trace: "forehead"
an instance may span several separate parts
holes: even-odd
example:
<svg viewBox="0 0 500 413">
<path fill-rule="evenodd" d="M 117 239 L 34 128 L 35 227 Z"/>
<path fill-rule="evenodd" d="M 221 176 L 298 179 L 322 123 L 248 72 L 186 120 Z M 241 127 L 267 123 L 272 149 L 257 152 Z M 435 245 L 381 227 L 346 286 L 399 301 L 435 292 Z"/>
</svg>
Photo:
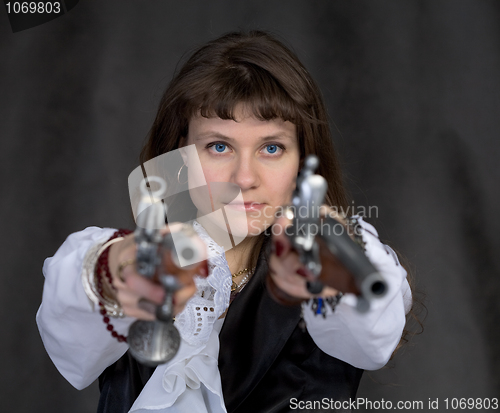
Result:
<svg viewBox="0 0 500 413">
<path fill-rule="evenodd" d="M 249 139 L 287 139 L 296 140 L 296 126 L 291 122 L 278 118 L 270 120 L 262 120 L 257 118 L 242 106 L 235 110 L 235 120 L 231 119 L 222 119 L 218 117 L 211 117 L 207 118 L 200 115 L 193 116 L 189 122 L 188 135 L 189 139 L 195 141 L 212 138 L 229 138 L 234 140 Z"/>
</svg>

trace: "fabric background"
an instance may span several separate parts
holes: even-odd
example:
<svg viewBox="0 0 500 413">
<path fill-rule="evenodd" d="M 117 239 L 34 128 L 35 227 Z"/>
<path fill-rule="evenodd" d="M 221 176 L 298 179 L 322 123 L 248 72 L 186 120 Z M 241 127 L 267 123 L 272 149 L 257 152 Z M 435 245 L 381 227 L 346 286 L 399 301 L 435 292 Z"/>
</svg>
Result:
<svg viewBox="0 0 500 413">
<path fill-rule="evenodd" d="M 424 333 L 414 338 L 385 369 L 364 375 L 358 396 L 372 400 L 405 401 L 439 399 L 443 409 L 445 397 L 500 397 L 500 363 L 498 318 L 500 314 L 499 228 L 500 90 L 500 2 L 494 0 L 274 1 L 82 1 L 66 15 L 43 25 L 13 34 L 4 8 L 0 12 L 0 166 L 2 186 L 0 209 L 2 218 L 0 291 L 2 336 L 1 341 L 0 405 L 5 412 L 94 412 L 97 405 L 97 385 L 77 392 L 61 377 L 44 351 L 35 323 L 35 314 L 41 299 L 43 280 L 41 269 L 44 257 L 52 255 L 68 234 L 88 226 L 133 227 L 128 198 L 127 176 L 138 164 L 138 154 L 153 119 L 160 95 L 184 53 L 209 40 L 234 29 L 262 29 L 271 31 L 293 48 L 309 69 L 325 96 L 348 187 L 358 205 L 378 207 L 378 216 L 367 220 L 376 226 L 381 236 L 409 260 L 418 288 L 425 293 L 428 311 Z"/>
</svg>

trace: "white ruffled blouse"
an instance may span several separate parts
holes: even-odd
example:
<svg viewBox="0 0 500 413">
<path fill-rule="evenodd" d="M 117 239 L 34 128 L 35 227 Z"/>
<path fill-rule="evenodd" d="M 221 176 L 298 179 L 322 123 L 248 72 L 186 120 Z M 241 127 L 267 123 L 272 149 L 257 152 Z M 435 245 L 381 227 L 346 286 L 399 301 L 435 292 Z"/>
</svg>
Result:
<svg viewBox="0 0 500 413">
<path fill-rule="evenodd" d="M 192 225 L 208 247 L 209 277 L 196 279 L 197 292 L 189 301 L 182 313 L 177 315 L 175 324 L 181 335 L 181 345 L 175 357 L 166 364 L 158 366 L 131 408 L 130 412 L 201 412 L 226 412 L 218 367 L 219 341 L 218 335 L 224 320 L 219 318 L 229 306 L 232 278 L 223 248 L 216 244 L 197 221 Z M 53 257 L 46 259 L 43 268 L 45 279 L 42 303 L 37 314 L 37 323 L 47 352 L 62 375 L 77 389 L 85 388 L 95 380 L 105 368 L 117 361 L 127 350 L 127 344 L 117 342 L 106 329 L 98 310 L 85 294 L 81 281 L 81 272 L 87 251 L 97 244 L 105 242 L 116 230 L 91 227 L 70 235 Z M 399 341 L 405 321 L 405 314 L 411 306 L 411 294 L 404 270 L 391 249 L 380 242 L 374 227 L 360 219 L 367 256 L 385 277 L 389 286 L 387 295 L 375 302 L 368 313 L 362 314 L 356 311 L 356 298 L 350 294 L 344 295 L 334 313 L 328 308 L 326 318 L 314 315 L 310 309 L 303 309 L 304 317 L 310 335 L 321 350 L 358 368 L 373 370 L 385 365 Z M 112 319 L 115 330 L 126 335 L 133 318 Z"/>
</svg>

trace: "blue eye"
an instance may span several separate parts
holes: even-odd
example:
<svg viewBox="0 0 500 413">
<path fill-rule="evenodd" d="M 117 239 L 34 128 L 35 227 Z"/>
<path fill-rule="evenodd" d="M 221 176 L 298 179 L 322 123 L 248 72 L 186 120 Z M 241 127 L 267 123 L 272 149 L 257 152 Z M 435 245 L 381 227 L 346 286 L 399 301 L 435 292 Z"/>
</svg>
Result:
<svg viewBox="0 0 500 413">
<path fill-rule="evenodd" d="M 267 145 L 267 147 L 266 147 L 268 151 L 268 153 L 274 153 L 276 152 L 278 147 L 276 146 L 278 145 Z"/>
<path fill-rule="evenodd" d="M 222 151 L 223 153 L 226 147 L 226 145 L 221 143 L 216 143 L 214 146 L 217 152 L 221 153 Z"/>
</svg>

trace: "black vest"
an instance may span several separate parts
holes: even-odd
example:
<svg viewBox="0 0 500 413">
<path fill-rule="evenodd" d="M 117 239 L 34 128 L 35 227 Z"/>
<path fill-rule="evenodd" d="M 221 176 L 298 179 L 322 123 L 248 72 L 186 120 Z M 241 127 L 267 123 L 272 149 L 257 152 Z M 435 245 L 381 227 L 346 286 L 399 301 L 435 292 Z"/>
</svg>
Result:
<svg viewBox="0 0 500 413">
<path fill-rule="evenodd" d="M 219 369 L 226 408 L 229 413 L 257 412 L 261 413 L 290 412 L 290 399 L 298 401 L 320 401 L 324 398 L 335 401 L 354 399 L 363 371 L 324 353 L 315 344 L 307 331 L 299 327 L 301 306 L 285 307 L 273 301 L 268 294 L 265 285 L 268 268 L 267 259 L 271 243 L 267 239 L 261 251 L 255 273 L 245 288 L 229 307 L 220 335 Z M 101 394 L 97 413 L 127 413 L 146 383 L 154 372 L 154 368 L 145 367 L 137 362 L 128 353 L 105 370 L 99 378 Z"/>
</svg>

